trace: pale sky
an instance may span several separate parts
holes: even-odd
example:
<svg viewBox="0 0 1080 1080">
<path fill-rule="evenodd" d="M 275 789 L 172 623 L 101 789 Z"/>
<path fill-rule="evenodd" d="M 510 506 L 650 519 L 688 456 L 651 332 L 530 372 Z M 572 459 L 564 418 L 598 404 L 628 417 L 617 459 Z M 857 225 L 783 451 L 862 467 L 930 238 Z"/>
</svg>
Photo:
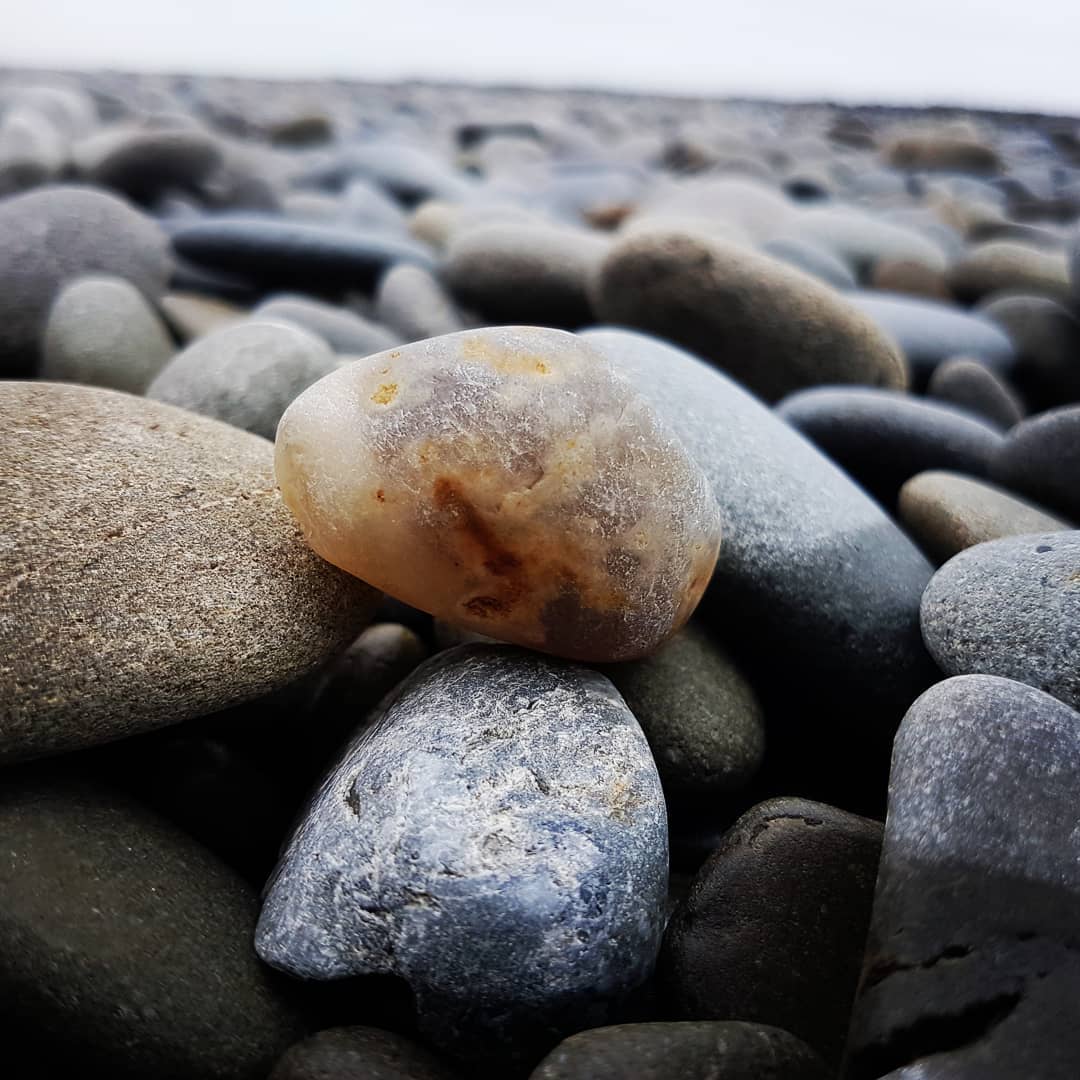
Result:
<svg viewBox="0 0 1080 1080">
<path fill-rule="evenodd" d="M 593 0 L 282 0 L 0 0 L 0 64 L 298 77 L 342 76 L 379 81 L 404 78 L 684 92 L 694 94 L 918 104 L 940 103 L 1080 113 L 1080 0 Z"/>
</svg>

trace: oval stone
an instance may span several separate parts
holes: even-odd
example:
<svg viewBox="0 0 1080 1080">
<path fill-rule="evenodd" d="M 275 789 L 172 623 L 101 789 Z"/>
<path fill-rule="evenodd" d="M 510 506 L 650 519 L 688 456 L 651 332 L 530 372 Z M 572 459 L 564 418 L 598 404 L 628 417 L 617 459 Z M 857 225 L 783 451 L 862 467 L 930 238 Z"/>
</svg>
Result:
<svg viewBox="0 0 1080 1080">
<path fill-rule="evenodd" d="M 719 546 L 719 514 L 706 477 L 649 406 L 596 350 L 568 333 L 527 327 L 507 327 L 457 333 L 408 345 L 348 364 L 309 389 L 288 408 L 277 431 L 276 471 L 283 495 L 321 556 L 415 607 L 483 634 L 568 657 L 596 661 L 628 659 L 649 653 L 687 621 L 710 579 Z"/>
<path fill-rule="evenodd" d="M 659 778 L 642 731 L 610 681 L 595 672 L 513 648 L 469 644 L 440 654 L 420 667 L 383 705 L 377 717 L 348 746 L 314 798 L 270 883 L 254 941 L 259 955 L 271 965 L 308 979 L 332 979 L 361 974 L 394 974 L 406 980 L 415 994 L 421 1033 L 462 1057 L 540 1053 L 562 1035 L 605 1022 L 611 1005 L 649 976 L 659 946 L 667 884 L 666 816 Z"/>
</svg>

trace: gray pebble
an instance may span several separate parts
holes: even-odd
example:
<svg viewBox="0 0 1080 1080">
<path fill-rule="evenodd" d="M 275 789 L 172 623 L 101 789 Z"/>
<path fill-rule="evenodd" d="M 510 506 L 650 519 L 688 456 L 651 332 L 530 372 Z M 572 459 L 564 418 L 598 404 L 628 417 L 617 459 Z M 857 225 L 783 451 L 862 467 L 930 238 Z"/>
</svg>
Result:
<svg viewBox="0 0 1080 1080">
<path fill-rule="evenodd" d="M 282 294 L 266 300 L 252 311 L 252 318 L 292 323 L 320 337 L 337 353 L 353 356 L 364 356 L 389 349 L 402 343 L 402 339 L 390 329 L 342 307 L 297 295 Z"/>
<path fill-rule="evenodd" d="M 986 365 L 970 358 L 955 357 L 940 364 L 931 376 L 927 389 L 928 396 L 976 415 L 1002 429 L 1008 429 L 1021 421 L 1025 414 L 1023 403 L 1008 385 Z"/>
<path fill-rule="evenodd" d="M 460 1056 L 527 1055 L 556 1036 L 602 1023 L 613 1001 L 646 979 L 655 960 L 667 883 L 666 815 L 659 780 L 642 731 L 610 683 L 595 672 L 516 649 L 497 646 L 466 646 L 440 654 L 420 667 L 383 705 L 380 714 L 344 753 L 315 796 L 269 885 L 255 944 L 266 962 L 307 979 L 330 979 L 362 973 L 392 973 L 406 979 L 416 996 L 421 1033 Z"/>
<path fill-rule="evenodd" d="M 380 320 L 400 335 L 404 341 L 411 342 L 456 332 L 467 328 L 465 320 L 438 279 L 426 269 L 408 264 L 398 264 L 387 272 L 380 281 L 376 291 L 375 312 Z"/>
<path fill-rule="evenodd" d="M 291 1047 L 278 1062 L 268 1080 L 454 1080 L 456 1074 L 427 1051 L 398 1034 L 372 1027 L 353 1026 L 323 1030 Z"/>
<path fill-rule="evenodd" d="M 1051 410 L 1025 420 L 1011 430 L 994 458 L 991 469 L 991 478 L 1003 485 L 1035 500 L 1075 521 L 1080 522 L 1080 404 Z"/>
</svg>

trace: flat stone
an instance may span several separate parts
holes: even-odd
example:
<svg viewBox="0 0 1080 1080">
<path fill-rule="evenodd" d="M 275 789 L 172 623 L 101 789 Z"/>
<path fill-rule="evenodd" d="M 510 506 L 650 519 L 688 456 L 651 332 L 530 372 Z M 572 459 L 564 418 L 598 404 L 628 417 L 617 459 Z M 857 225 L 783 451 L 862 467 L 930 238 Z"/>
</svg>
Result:
<svg viewBox="0 0 1080 1080">
<path fill-rule="evenodd" d="M 297 295 L 279 295 L 265 301 L 253 310 L 252 318 L 287 322 L 300 327 L 322 338 L 335 353 L 362 356 L 392 348 L 401 343 L 401 338 L 390 329 L 345 308 Z"/>
<path fill-rule="evenodd" d="M 382 271 L 402 260 L 431 268 L 431 256 L 417 244 L 380 231 L 349 229 L 340 226 L 260 218 L 233 218 L 221 216 L 178 225 L 171 238 L 178 254 L 210 269 L 234 273 L 263 284 L 289 286 L 309 291 L 313 288 L 330 289 L 372 288 Z"/>
<path fill-rule="evenodd" d="M 1064 515 L 1071 520 L 1080 522 L 1080 404 L 1050 410 L 1030 418 L 1015 426 L 1008 434 L 992 463 L 991 479 Z"/>
<path fill-rule="evenodd" d="M 457 301 L 482 315 L 488 322 L 531 324 L 575 329 L 592 321 L 592 311 L 587 291 L 588 282 L 610 247 L 610 241 L 596 232 L 568 227 L 497 223 L 461 231 L 450 240 L 443 269 L 444 280 Z"/>
<path fill-rule="evenodd" d="M 977 310 L 1003 328 L 1012 342 L 1017 356 L 1013 379 L 1034 411 L 1080 401 L 1080 320 L 1058 303 L 1043 297 L 1016 294 L 988 298 Z"/>
<path fill-rule="evenodd" d="M 857 283 L 853 273 L 846 263 L 826 248 L 807 241 L 789 237 L 770 240 L 762 245 L 762 249 L 766 254 L 783 261 L 841 290 L 854 289 Z"/>
<path fill-rule="evenodd" d="M 299 520 L 311 545 L 326 559 L 415 607 L 487 635 L 578 659 L 597 661 L 627 660 L 650 652 L 687 621 L 709 581 L 719 541 L 719 517 L 706 477 L 647 405 L 584 341 L 559 331 L 509 327 L 464 332 L 408 345 L 346 365 L 305 392 L 287 411 L 278 430 L 276 468 L 284 499 Z"/>
<path fill-rule="evenodd" d="M 929 397 L 971 413 L 1003 430 L 1010 428 L 1021 421 L 1025 415 L 1024 404 L 1006 382 L 982 362 L 964 357 L 955 357 L 945 361 L 936 368 L 930 378 L 927 389 Z"/>
<path fill-rule="evenodd" d="M 103 274 L 125 278 L 151 298 L 163 292 L 171 268 L 167 242 L 159 226 L 121 200 L 103 192 L 72 187 L 51 187 L 0 200 L 0 374 L 10 377 L 31 373 L 39 360 L 41 341 L 51 305 L 65 284 L 83 275 Z"/>
<path fill-rule="evenodd" d="M 106 390 L 51 383 L 0 384 L 0 430 L 5 430 L 0 471 L 0 575 L 8 617 L 0 628 L 0 697 L 6 703 L 0 728 L 0 761 L 64 751 L 187 720 L 274 689 L 318 667 L 361 631 L 375 605 L 371 590 L 319 560 L 304 543 L 274 488 L 271 444 L 230 427 L 160 404 Z"/>
<path fill-rule="evenodd" d="M 1015 360 L 1015 353 L 1011 341 L 1001 328 L 987 318 L 967 313 L 954 306 L 914 297 L 859 291 L 846 294 L 846 299 L 877 324 L 900 348 L 910 367 L 913 385 L 923 387 L 935 368 L 946 359 L 959 355 L 975 358 L 1004 373 L 1009 371 Z"/>
<path fill-rule="evenodd" d="M 434 275 L 427 270 L 411 264 L 400 264 L 391 269 L 381 278 L 376 292 L 375 313 L 379 320 L 399 334 L 404 341 L 413 342 L 466 329 L 466 322 L 443 286 Z"/>
<path fill-rule="evenodd" d="M 783 669 L 803 697 L 827 701 L 830 713 L 844 708 L 853 699 L 860 701 L 860 723 L 873 722 L 890 732 L 914 696 L 933 679 L 933 667 L 922 646 L 918 628 L 918 604 L 933 568 L 881 508 L 818 450 L 755 398 L 709 365 L 662 342 L 623 330 L 591 330 L 582 335 L 646 396 L 710 477 L 726 529 L 710 594 L 725 625 L 737 611 L 740 638 L 756 641 L 769 657 L 773 670 Z"/>
<path fill-rule="evenodd" d="M 861 966 L 881 843 L 881 824 L 822 804 L 794 798 L 777 798 L 751 808 L 734 824 L 695 877 L 686 900 L 676 909 L 665 934 L 658 970 L 661 999 L 673 1017 L 697 1020 L 741 1020 L 778 1026 L 802 1039 L 832 1064 L 839 1063 Z"/>
<path fill-rule="evenodd" d="M 962 550 L 987 541 L 1031 533 L 1041 533 L 1069 529 L 1069 524 L 992 484 L 948 471 L 926 471 L 913 477 L 900 488 L 898 504 L 901 520 L 938 564 L 943 563 Z"/>
<path fill-rule="evenodd" d="M 106 789 L 38 770 L 25 775 L 8 771 L 0 796 L 0 828 L 5 840 L 0 867 L 0 1009 L 12 1038 L 28 1041 L 43 1076 L 84 1075 L 171 1080 L 263 1078 L 275 1059 L 303 1030 L 279 985 L 259 964 L 250 945 L 259 905 L 255 892 L 200 845 L 141 806 Z"/>
<path fill-rule="evenodd" d="M 908 382 L 904 361 L 891 342 L 829 286 L 778 260 L 742 247 L 677 233 L 639 236 L 617 243 L 604 261 L 594 284 L 594 304 L 601 319 L 661 336 L 709 360 L 766 400 L 773 401 L 796 389 L 826 383 L 860 383 L 901 388 Z"/>
<path fill-rule="evenodd" d="M 220 299 L 193 293 L 169 292 L 160 299 L 159 306 L 169 325 L 182 343 L 186 343 L 244 318 L 247 314 L 245 309 Z"/>
<path fill-rule="evenodd" d="M 721 1077 L 725 1080 L 825 1080 L 830 1074 L 825 1065 L 809 1047 L 788 1033 L 766 1025 L 736 1022 L 672 1022 L 624 1024 L 594 1029 L 570 1037 L 553 1050 L 530 1075 L 530 1080 L 642 1080 L 685 1080 L 692 1077 Z"/>
<path fill-rule="evenodd" d="M 290 1048 L 274 1067 L 268 1080 L 453 1080 L 458 1075 L 433 1055 L 400 1035 L 372 1027 L 353 1026 L 323 1030 Z"/>
<path fill-rule="evenodd" d="M 139 290 L 126 279 L 100 276 L 76 279 L 64 288 L 51 308 L 45 332 L 40 376 L 48 380 L 77 382 L 140 394 L 173 356 L 174 346 L 164 324 Z"/>
<path fill-rule="evenodd" d="M 947 675 L 986 674 L 1002 676 L 1037 687 L 1074 708 L 1080 707 L 1080 542 L 1080 531 L 1053 531 L 1003 538 L 971 547 L 951 559 L 934 575 L 922 599 L 921 618 L 924 639 L 931 654 Z"/>
<path fill-rule="evenodd" d="M 949 286 L 958 298 L 969 303 L 975 302 L 990 294 L 1007 291 L 1038 295 L 1060 302 L 1068 300 L 1069 288 L 1067 259 L 1064 252 L 1044 249 L 1013 241 L 1001 240 L 977 245 L 968 250 L 963 257 L 950 267 L 948 273 Z"/>
<path fill-rule="evenodd" d="M 1076 791 L 1080 781 L 1080 715 L 1045 693 L 1007 679 L 978 675 L 948 679 L 931 688 L 911 706 L 896 738 L 884 843 L 863 975 L 848 1047 L 848 1076 L 925 1076 L 1070 1080 L 1080 1059 L 1080 1034 L 1073 1005 L 1080 988 L 1080 962 L 1074 944 L 1080 909 L 1080 836 L 1076 828 Z"/>
<path fill-rule="evenodd" d="M 615 1002 L 649 976 L 659 942 L 667 883 L 666 814 L 658 777 L 642 731 L 609 681 L 594 672 L 525 651 L 499 646 L 465 646 L 442 653 L 420 667 L 383 705 L 378 717 L 344 751 L 307 810 L 268 887 L 255 941 L 259 956 L 274 966 L 306 979 L 332 979 L 363 973 L 394 974 L 406 980 L 415 995 L 421 1034 L 463 1059 L 523 1057 L 547 1050 L 559 1036 L 602 1023 Z"/>
<path fill-rule="evenodd" d="M 652 655 L 639 660 L 605 666 L 600 669 L 613 682 L 646 733 L 667 797 L 700 798 L 722 795 L 745 788 L 760 767 L 765 749 L 764 715 L 754 690 L 728 654 L 702 627 L 691 623 Z"/>
<path fill-rule="evenodd" d="M 976 137 L 929 129 L 896 137 L 883 146 L 882 155 L 891 166 L 899 169 L 927 171 L 939 171 L 985 175 L 996 173 L 1000 166 L 998 155 L 991 146 Z"/>
<path fill-rule="evenodd" d="M 284 410 L 307 387 L 337 369 L 337 359 L 322 339 L 292 324 L 253 319 L 226 326 L 199 339 L 175 356 L 148 387 L 145 396 L 225 422 L 272 440 Z"/>
<path fill-rule="evenodd" d="M 777 405 L 777 414 L 807 437 L 886 506 L 893 506 L 900 484 L 917 473 L 932 468 L 945 468 L 985 477 L 993 457 L 1003 442 L 999 429 L 967 412 L 953 407 L 891 391 L 864 388 L 824 387 L 795 393 Z"/>
</svg>

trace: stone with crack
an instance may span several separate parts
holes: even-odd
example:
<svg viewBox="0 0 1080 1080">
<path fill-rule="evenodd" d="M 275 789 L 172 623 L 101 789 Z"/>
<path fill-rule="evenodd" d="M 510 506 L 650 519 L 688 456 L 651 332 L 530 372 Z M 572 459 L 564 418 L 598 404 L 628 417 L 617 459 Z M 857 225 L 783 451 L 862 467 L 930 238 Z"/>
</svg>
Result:
<svg viewBox="0 0 1080 1080">
<path fill-rule="evenodd" d="M 719 513 L 706 476 L 649 405 L 591 345 L 560 331 L 527 327 L 506 327 L 456 333 L 391 350 L 348 364 L 308 389 L 286 410 L 277 432 L 276 471 L 284 498 L 316 551 L 330 562 L 420 609 L 491 637 L 584 661 L 616 661 L 648 654 L 687 621 L 710 579 L 719 547 Z"/>
<path fill-rule="evenodd" d="M 327 979 L 377 973 L 401 976 L 415 993 L 421 1033 L 461 1059 L 541 1054 L 566 1034 L 606 1022 L 614 1005 L 649 976 L 661 937 L 668 868 L 665 806 L 656 770 L 641 729 L 608 679 L 594 672 L 507 646 L 467 645 L 440 654 L 423 665 L 381 705 L 378 717 L 356 737 L 318 790 L 268 887 L 255 945 L 265 962 L 305 979 Z"/>
<path fill-rule="evenodd" d="M 1080 1034 L 1075 1005 L 1080 989 L 1080 951 L 1076 939 L 1080 916 L 1080 830 L 1077 826 L 1076 792 L 1080 787 L 1080 715 L 1045 692 L 996 676 L 970 675 L 947 679 L 928 690 L 912 705 L 898 732 L 894 750 L 888 814 L 865 963 L 848 1046 L 847 1078 L 858 1080 L 888 1076 L 992 1080 L 1021 1077 L 1073 1080 L 1080 1055 Z"/>
</svg>

